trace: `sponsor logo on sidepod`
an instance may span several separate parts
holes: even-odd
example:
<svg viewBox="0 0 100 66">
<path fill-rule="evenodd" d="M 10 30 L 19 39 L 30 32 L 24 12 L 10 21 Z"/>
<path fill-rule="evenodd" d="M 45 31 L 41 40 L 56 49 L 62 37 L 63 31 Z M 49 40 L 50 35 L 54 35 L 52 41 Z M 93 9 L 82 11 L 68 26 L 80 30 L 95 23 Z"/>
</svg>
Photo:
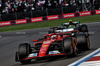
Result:
<svg viewBox="0 0 100 66">
<path fill-rule="evenodd" d="M 45 41 L 42 43 L 47 44 L 51 42 L 52 41 Z"/>
</svg>

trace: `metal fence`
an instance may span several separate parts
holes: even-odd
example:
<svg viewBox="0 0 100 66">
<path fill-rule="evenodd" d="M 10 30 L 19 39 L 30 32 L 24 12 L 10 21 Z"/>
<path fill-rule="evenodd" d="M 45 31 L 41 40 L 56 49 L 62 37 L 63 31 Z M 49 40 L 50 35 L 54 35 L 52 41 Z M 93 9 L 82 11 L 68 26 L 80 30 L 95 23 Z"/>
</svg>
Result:
<svg viewBox="0 0 100 66">
<path fill-rule="evenodd" d="M 0 15 L 0 21 L 4 21 L 15 20 L 20 19 L 31 18 L 36 17 L 45 16 L 54 15 L 67 13 L 71 13 L 76 11 L 76 6 L 72 6 L 68 7 L 64 7 L 52 9 L 41 10 L 37 10 L 33 11 L 32 10 L 27 12 L 17 12 L 9 14 L 4 14 Z"/>
</svg>

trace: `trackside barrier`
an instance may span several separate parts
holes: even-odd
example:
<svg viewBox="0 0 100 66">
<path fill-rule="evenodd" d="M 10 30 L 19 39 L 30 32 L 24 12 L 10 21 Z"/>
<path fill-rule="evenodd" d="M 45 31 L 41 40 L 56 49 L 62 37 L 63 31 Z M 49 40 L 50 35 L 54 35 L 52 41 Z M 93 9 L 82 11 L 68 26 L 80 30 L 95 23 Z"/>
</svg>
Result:
<svg viewBox="0 0 100 66">
<path fill-rule="evenodd" d="M 66 14 L 63 14 L 63 18 L 68 18 L 75 17 L 75 13 L 70 13 Z"/>
<path fill-rule="evenodd" d="M 52 20 L 59 19 L 59 15 L 50 15 L 52 16 L 47 16 L 47 20 Z"/>
<path fill-rule="evenodd" d="M 0 22 L 0 27 L 3 26 L 15 25 L 20 24 L 30 23 L 43 21 L 50 20 L 61 19 L 66 18 L 79 17 L 84 16 L 88 16 L 96 14 L 100 14 L 100 10 L 97 10 L 93 11 L 88 11 L 76 13 L 70 13 L 57 15 L 46 16 L 33 18 L 23 19 L 18 20 L 6 21 Z M 95 13 L 94 14 L 94 12 L 95 12 Z"/>
<path fill-rule="evenodd" d="M 81 17 L 82 16 L 90 16 L 91 15 L 91 11 L 87 11 L 83 12 L 79 12 L 79 16 Z"/>
<path fill-rule="evenodd" d="M 39 17 L 35 18 L 31 18 L 31 22 L 38 22 L 43 21 L 43 17 Z"/>
<path fill-rule="evenodd" d="M 5 22 L 0 22 L 0 26 L 6 26 L 11 25 L 11 21 L 3 21 Z"/>
<path fill-rule="evenodd" d="M 95 14 L 100 14 L 100 10 L 95 10 Z"/>
<path fill-rule="evenodd" d="M 27 23 L 27 19 L 22 19 L 18 20 L 15 20 L 15 24 L 22 24 Z"/>
</svg>

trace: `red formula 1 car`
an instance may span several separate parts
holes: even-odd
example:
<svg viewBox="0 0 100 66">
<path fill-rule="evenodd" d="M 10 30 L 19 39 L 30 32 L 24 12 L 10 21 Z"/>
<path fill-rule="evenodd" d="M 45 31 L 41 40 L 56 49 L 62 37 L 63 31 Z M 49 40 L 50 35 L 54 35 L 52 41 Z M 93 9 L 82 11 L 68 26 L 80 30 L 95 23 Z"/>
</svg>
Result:
<svg viewBox="0 0 100 66">
<path fill-rule="evenodd" d="M 44 39 L 40 40 L 32 40 L 35 42 L 33 47 L 29 46 L 31 45 L 27 43 L 20 44 L 18 48 L 18 51 L 16 53 L 15 60 L 18 61 L 19 61 L 23 64 L 31 62 L 32 59 L 34 59 L 46 57 L 60 55 L 71 55 L 75 56 L 77 55 L 77 51 L 83 48 L 84 50 L 88 50 L 89 48 L 89 42 L 88 37 L 84 34 L 79 34 L 75 36 L 77 37 L 75 37 L 68 32 L 69 33 L 56 33 L 48 34 L 44 36 Z"/>
</svg>

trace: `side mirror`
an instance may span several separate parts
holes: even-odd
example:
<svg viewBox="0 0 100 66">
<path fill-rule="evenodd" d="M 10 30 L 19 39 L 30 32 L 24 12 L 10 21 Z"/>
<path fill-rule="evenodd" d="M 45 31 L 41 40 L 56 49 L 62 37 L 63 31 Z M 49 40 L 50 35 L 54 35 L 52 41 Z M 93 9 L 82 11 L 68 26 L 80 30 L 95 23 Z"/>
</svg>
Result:
<svg viewBox="0 0 100 66">
<path fill-rule="evenodd" d="M 39 40 L 37 39 L 38 40 L 33 40 L 33 42 L 37 42 Z"/>
</svg>

